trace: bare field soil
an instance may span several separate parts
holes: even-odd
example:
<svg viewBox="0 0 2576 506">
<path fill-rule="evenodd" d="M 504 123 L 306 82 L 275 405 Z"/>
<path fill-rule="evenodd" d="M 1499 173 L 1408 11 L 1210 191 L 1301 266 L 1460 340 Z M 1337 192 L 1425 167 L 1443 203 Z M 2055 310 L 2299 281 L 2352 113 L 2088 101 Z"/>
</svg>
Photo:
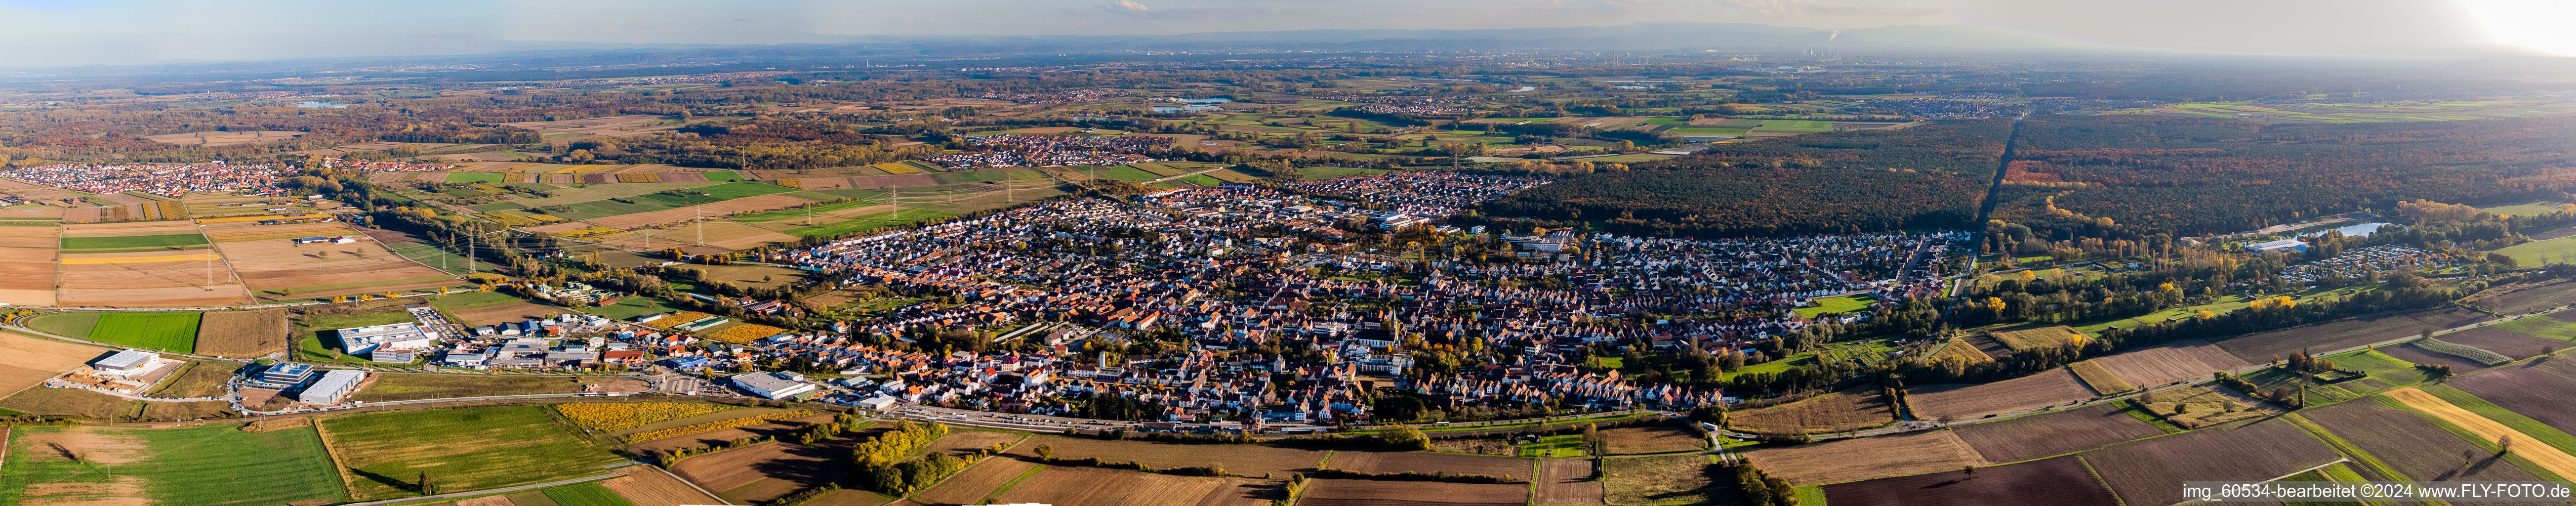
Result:
<svg viewBox="0 0 2576 506">
<path fill-rule="evenodd" d="M 2372 316 L 2249 335 L 2218 341 L 2217 346 L 2250 363 L 2268 362 L 2303 349 L 2318 353 L 2407 337 L 2429 330 L 2445 330 L 2485 319 L 2487 315 L 2463 308 L 2448 307 L 2401 314 Z"/>
<path fill-rule="evenodd" d="M 60 266 L 57 252 L 49 246 L 45 248 L 16 248 L 0 250 L 0 303 L 48 306 L 56 304 L 56 283 Z M 0 227 L 1 229 L 30 227 Z"/>
<path fill-rule="evenodd" d="M 1008 454 L 1026 457 L 1034 455 L 1034 447 L 1048 444 L 1057 458 L 1100 458 L 1107 461 L 1133 461 L 1161 468 L 1217 466 L 1237 475 L 1258 476 L 1268 472 L 1282 477 L 1291 472 L 1311 472 L 1324 460 L 1325 451 L 1264 445 L 1227 445 L 1221 446 L 1125 441 L 1113 441 L 1040 434 L 1031 437 L 1012 449 Z"/>
<path fill-rule="evenodd" d="M 783 436 L 806 424 L 828 422 L 833 418 L 829 413 L 800 418 L 771 422 L 747 427 L 725 429 L 640 442 L 629 446 L 632 451 L 651 453 L 667 451 L 672 449 L 704 446 L 729 442 L 740 438 L 766 436 Z M 709 486 L 710 490 L 721 491 L 725 489 Z M 687 462 L 697 458 L 693 457 L 682 461 Z"/>
<path fill-rule="evenodd" d="M 678 118 L 654 115 L 620 115 L 614 116 L 571 120 L 503 123 L 507 125 L 531 129 L 547 134 L 558 133 L 572 133 L 599 136 L 631 136 L 648 134 L 677 129 L 674 125 L 647 125 L 655 121 Z"/>
<path fill-rule="evenodd" d="M 5 349 L 8 353 L 0 353 L 0 395 L 35 386 L 48 378 L 68 372 L 111 351 L 103 348 L 38 338 L 9 333 L 0 333 L 0 349 Z"/>
<path fill-rule="evenodd" d="M 2186 339 L 2098 358 L 2092 361 L 2133 386 L 2147 388 L 2187 379 L 2203 378 L 2216 371 L 2231 371 L 2252 365 L 2209 342 L 2197 339 Z"/>
<path fill-rule="evenodd" d="M 701 217 L 715 218 L 740 213 L 786 208 L 813 201 L 783 193 L 747 197 L 700 205 L 583 220 L 604 227 L 623 229 L 631 229 L 648 225 L 684 222 Z"/>
<path fill-rule="evenodd" d="M 677 506 L 720 502 L 718 498 L 707 495 L 680 480 L 650 466 L 629 466 L 628 475 L 601 481 L 602 485 L 637 506 Z"/>
<path fill-rule="evenodd" d="M 1532 503 L 1543 505 L 1584 505 L 1603 504 L 1605 500 L 1604 484 L 1592 477 L 1594 471 L 1593 461 L 1586 459 L 1560 458 L 1545 458 L 1539 460 L 1538 471 Z"/>
<path fill-rule="evenodd" d="M 2469 372 L 2486 367 L 2484 364 L 2449 354 L 2431 352 L 2415 346 L 2411 342 L 2399 345 L 2378 347 L 2377 351 L 2407 362 L 2420 365 L 2446 365 L 2456 372 Z"/>
<path fill-rule="evenodd" d="M 1997 422 L 1973 424 L 1957 428 L 1958 437 L 1988 462 L 2013 462 L 2074 452 L 2110 444 L 2166 434 L 2162 430 L 2132 416 L 2120 404 L 2104 404 L 2066 411 L 2033 415 Z"/>
<path fill-rule="evenodd" d="M 1353 471 L 1375 473 L 1406 472 L 1443 472 L 1451 474 L 1476 474 L 1527 479 L 1533 474 L 1530 459 L 1496 456 L 1448 454 L 1424 452 L 1391 452 L 1343 450 L 1334 452 L 1325 463 L 1325 467 Z"/>
<path fill-rule="evenodd" d="M 2569 403 L 2563 392 L 2576 387 L 2576 361 L 2555 357 L 2545 360 L 2500 366 L 2496 368 L 2458 376 L 2445 381 L 2447 385 L 2477 396 L 2505 409 L 2521 414 L 2563 431 L 2576 431 L 2576 403 Z"/>
<path fill-rule="evenodd" d="M 34 248 L 50 250 L 60 246 L 59 234 L 63 227 L 55 226 L 9 226 L 0 228 L 0 247 L 17 248 Z M 14 256 L 15 250 L 0 250 L 8 252 Z"/>
<path fill-rule="evenodd" d="M 218 146 L 255 143 L 284 140 L 302 136 L 305 132 L 285 131 L 258 131 L 236 132 L 209 131 L 202 132 L 145 136 L 146 140 L 164 144 L 183 145 Z"/>
<path fill-rule="evenodd" d="M 229 285 L 241 283 L 222 260 L 206 249 L 168 252 L 71 254 L 61 255 L 61 287 L 68 289 L 200 287 L 210 284 Z"/>
<path fill-rule="evenodd" d="M 2280 419 L 2234 423 L 2114 446 L 2081 455 L 2125 503 L 2136 504 L 2172 504 L 2184 500 L 2177 484 L 2186 481 L 2251 481 L 2268 480 L 2336 460 L 2342 455 L 2302 430 Z"/>
<path fill-rule="evenodd" d="M 946 504 L 983 504 L 982 499 L 991 494 L 1002 485 L 1037 467 L 1036 462 L 1003 456 L 997 456 L 981 460 L 929 489 L 916 494 L 915 498 L 928 502 Z"/>
<path fill-rule="evenodd" d="M 62 237 L 125 237 L 197 233 L 198 229 L 191 222 L 177 221 L 155 222 L 106 223 L 98 224 L 71 224 L 63 227 Z"/>
<path fill-rule="evenodd" d="M 2538 337 L 2527 334 L 2490 326 L 2436 336 L 2437 340 L 2480 348 L 2518 360 L 2532 357 L 2551 351 L 2566 349 L 2572 346 L 2569 341 Z"/>
<path fill-rule="evenodd" d="M 1963 420 L 2069 403 L 2094 398 L 2094 393 L 2071 372 L 2062 367 L 2023 377 L 1991 383 L 1971 385 L 1935 385 L 1914 387 L 1908 394 L 1909 405 L 1916 416 L 1929 419 Z"/>
<path fill-rule="evenodd" d="M 241 274 L 251 289 L 258 291 L 296 290 L 281 297 L 298 298 L 381 292 L 466 284 L 447 273 L 404 259 L 375 242 L 296 244 L 286 238 L 253 241 L 219 242 L 215 245 Z M 386 282 L 402 280 L 424 280 L 360 286 L 335 286 L 355 283 Z M 343 235 L 356 233 L 344 230 Z"/>
<path fill-rule="evenodd" d="M 806 488 L 845 477 L 847 472 L 840 463 L 849 453 L 848 441 L 844 440 L 812 447 L 779 442 L 767 443 L 683 459 L 670 468 L 673 473 L 733 501 L 748 503 L 766 501 Z"/>
<path fill-rule="evenodd" d="M 123 288 L 97 289 L 63 288 L 58 293 L 58 304 L 65 306 L 98 307 L 179 307 L 244 305 L 251 303 L 250 293 L 240 284 L 214 286 L 212 290 L 197 286 L 185 286 L 161 288 Z"/>
<path fill-rule="evenodd" d="M 1700 450 L 1705 448 L 1708 440 L 1687 429 L 1667 426 L 1640 426 L 1610 429 L 1598 431 L 1605 441 L 1607 454 L 1614 455 L 1659 453 Z"/>
<path fill-rule="evenodd" d="M 652 243 L 665 247 L 698 242 L 702 236 L 705 245 L 728 250 L 744 249 L 776 243 L 795 243 L 797 237 L 753 225 L 730 221 L 710 220 L 701 225 L 687 224 L 656 230 L 640 230 L 593 239 L 598 242 L 641 249 L 646 241 L 645 234 L 650 234 Z"/>
<path fill-rule="evenodd" d="M 2520 290 L 2496 296 L 2480 298 L 2475 305 L 2502 314 L 2511 315 L 2522 314 L 2565 305 L 2576 302 L 2576 282 L 2563 282 L 2554 284 Z"/>
<path fill-rule="evenodd" d="M 1895 422 L 1894 407 L 1879 394 L 1866 388 L 1830 393 L 1786 404 L 1732 413 L 1728 418 L 1728 426 L 1736 430 L 1765 434 L 1809 434 L 1838 432 L 1883 426 Z"/>
<path fill-rule="evenodd" d="M 1310 481 L 1298 504 L 1302 506 L 1505 506 L 1527 504 L 1527 488 L 1523 485 L 1324 479 Z"/>
<path fill-rule="evenodd" d="M 1228 480 L 1218 478 L 1188 477 L 1084 467 L 1050 466 L 999 495 L 994 504 L 1041 503 L 1062 506 L 1195 506 L 1236 492 Z"/>
<path fill-rule="evenodd" d="M 2389 407 L 2370 398 L 2302 410 L 2298 414 L 2330 432 L 2352 443 L 2406 477 L 2385 477 L 2392 480 L 2421 480 L 2518 481 L 2539 479 L 2502 459 L 2491 451 L 2484 450 L 2413 414 Z M 2465 455 L 2472 458 L 2464 464 L 2460 457 Z"/>
<path fill-rule="evenodd" d="M 1824 484 L 1956 469 L 1968 465 L 1982 465 L 1987 462 L 1952 430 L 1932 430 L 1884 436 L 1837 440 L 1799 445 L 1762 445 L 1743 452 L 1744 456 L 1756 465 L 1776 476 L 1798 485 Z"/>
<path fill-rule="evenodd" d="M 2074 456 L 1979 469 L 1972 477 L 1956 469 L 1935 473 L 1823 486 L 1826 503 L 1837 506 L 2028 506 L 2105 505 L 2121 503 Z"/>
<path fill-rule="evenodd" d="M 228 357 L 255 357 L 284 350 L 289 327 L 283 307 L 253 311 L 211 311 L 203 314 L 195 342 L 195 353 Z"/>
</svg>

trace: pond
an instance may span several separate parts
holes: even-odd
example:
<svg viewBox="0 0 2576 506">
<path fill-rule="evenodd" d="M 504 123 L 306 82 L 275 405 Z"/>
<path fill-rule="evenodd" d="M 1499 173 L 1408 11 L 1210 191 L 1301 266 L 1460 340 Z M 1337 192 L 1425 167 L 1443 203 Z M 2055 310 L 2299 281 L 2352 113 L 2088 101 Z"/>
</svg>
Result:
<svg viewBox="0 0 2576 506">
<path fill-rule="evenodd" d="M 1160 113 L 1187 112 L 1197 112 L 1213 110 L 1224 110 L 1225 108 L 1212 105 L 1202 105 L 1193 104 L 1181 106 L 1156 106 L 1152 107 L 1153 112 Z"/>
<path fill-rule="evenodd" d="M 295 104 L 300 108 L 325 108 L 344 109 L 350 107 L 355 104 L 336 104 L 328 102 L 316 101 L 306 101 Z"/>
</svg>

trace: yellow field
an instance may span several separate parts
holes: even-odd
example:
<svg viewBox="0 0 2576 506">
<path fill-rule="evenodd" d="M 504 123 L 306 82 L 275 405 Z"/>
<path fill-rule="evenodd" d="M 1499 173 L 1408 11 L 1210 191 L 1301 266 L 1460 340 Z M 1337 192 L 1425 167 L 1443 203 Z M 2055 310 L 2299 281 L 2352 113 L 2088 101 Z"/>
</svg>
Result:
<svg viewBox="0 0 2576 506">
<path fill-rule="evenodd" d="M 890 174 L 909 174 L 922 173 L 923 171 L 912 166 L 898 162 L 894 163 L 887 163 L 872 165 L 871 167 L 884 171 Z"/>
<path fill-rule="evenodd" d="M 311 214 L 296 216 L 272 215 L 242 216 L 218 218 L 195 219 L 196 223 L 217 223 L 253 221 L 275 219 L 288 219 L 286 220 L 327 218 L 330 216 L 323 214 Z"/>
<path fill-rule="evenodd" d="M 66 265 L 99 264 L 152 263 L 190 261 L 201 261 L 222 259 L 217 254 L 206 254 L 138 257 L 102 258 L 81 258 L 61 259 L 61 263 Z"/>
<path fill-rule="evenodd" d="M 2470 432 L 2490 442 L 2497 442 L 2506 437 L 2513 437 L 2515 443 L 2511 451 L 2560 476 L 2576 476 L 2567 473 L 2576 472 L 2576 457 L 2493 420 L 2466 410 L 2414 387 L 2408 387 L 2390 391 L 2384 394 L 2416 410 L 2433 416 Z"/>
</svg>

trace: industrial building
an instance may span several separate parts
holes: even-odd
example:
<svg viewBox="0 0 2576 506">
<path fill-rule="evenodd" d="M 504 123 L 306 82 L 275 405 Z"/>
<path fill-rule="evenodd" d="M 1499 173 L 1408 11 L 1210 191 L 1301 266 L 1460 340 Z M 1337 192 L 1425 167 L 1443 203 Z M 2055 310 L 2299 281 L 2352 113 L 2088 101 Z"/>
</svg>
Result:
<svg viewBox="0 0 2576 506">
<path fill-rule="evenodd" d="M 772 399 L 792 398 L 816 392 L 817 386 L 796 380 L 801 376 L 792 373 L 757 372 L 734 376 L 730 379 L 737 386 L 758 395 Z"/>
<path fill-rule="evenodd" d="M 378 349 L 418 350 L 431 347 L 436 341 L 432 336 L 422 330 L 416 323 L 407 322 L 363 327 L 339 329 L 337 334 L 346 353 L 352 355 L 371 353 Z"/>
<path fill-rule="evenodd" d="M 289 389 L 301 385 L 312 378 L 314 371 L 313 365 L 288 362 L 281 362 L 266 367 L 250 377 L 249 382 L 254 386 L 280 390 Z"/>
<path fill-rule="evenodd" d="M 355 392 L 365 373 L 357 370 L 340 369 L 329 371 L 298 395 L 298 400 L 307 404 L 326 405 L 337 404 L 345 400 L 348 395 Z"/>
</svg>

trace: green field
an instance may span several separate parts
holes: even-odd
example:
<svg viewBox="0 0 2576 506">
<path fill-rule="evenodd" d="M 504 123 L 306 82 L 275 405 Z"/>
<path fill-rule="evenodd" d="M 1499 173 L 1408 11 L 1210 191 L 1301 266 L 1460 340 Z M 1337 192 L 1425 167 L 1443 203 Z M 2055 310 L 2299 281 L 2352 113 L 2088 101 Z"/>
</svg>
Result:
<svg viewBox="0 0 2576 506">
<path fill-rule="evenodd" d="M 328 417 L 319 422 L 359 500 L 408 496 L 424 471 L 445 490 L 477 490 L 595 475 L 606 472 L 603 466 L 622 460 L 609 452 L 607 446 L 575 435 L 553 421 L 542 406 L 526 405 L 451 409 L 407 410 Z"/>
<path fill-rule="evenodd" d="M 2503 215 L 2522 216 L 2553 213 L 2558 212 L 2565 203 L 2552 201 L 2532 201 L 2505 205 L 2479 208 L 2483 211 Z"/>
<path fill-rule="evenodd" d="M 1664 132 L 1679 135 L 1723 135 L 1742 136 L 1753 130 L 1749 128 L 1733 127 L 1702 126 L 1691 126 L 1687 127 L 1674 127 Z"/>
<path fill-rule="evenodd" d="M 900 216 L 893 212 L 873 214 L 831 224 L 791 229 L 782 233 L 804 237 L 828 236 L 860 232 L 873 228 L 890 226 L 924 220 L 957 216 L 956 214 L 924 209 L 907 208 L 900 211 Z"/>
<path fill-rule="evenodd" d="M 91 311 L 47 313 L 31 317 L 23 322 L 30 329 L 62 337 L 84 339 L 90 335 L 103 313 Z"/>
<path fill-rule="evenodd" d="M 2230 294 L 2217 297 L 2212 303 L 2170 308 L 2145 315 L 2126 318 L 2099 320 L 2073 326 L 2077 331 L 2096 336 L 2103 330 L 2112 326 L 2131 328 L 2146 324 L 2163 322 L 2171 318 L 2189 317 L 2204 309 L 2216 314 L 2223 314 L 2250 306 L 2254 298 L 2241 295 Z M 2266 297 L 2277 295 L 2293 295 L 2304 303 L 2338 291 L 2345 291 L 2337 296 L 2349 296 L 2361 291 L 2377 289 L 2377 284 L 2333 289 L 2320 288 L 2306 290 L 2294 293 L 2267 294 Z"/>
<path fill-rule="evenodd" d="M 1809 120 L 1762 120 L 1762 125 L 1755 128 L 1756 131 L 1771 132 L 1788 132 L 1807 133 L 1828 132 L 1833 130 L 1831 121 Z"/>
<path fill-rule="evenodd" d="M 1587 445 L 1582 440 L 1583 435 L 1575 434 L 1544 436 L 1537 442 L 1519 445 L 1517 451 L 1519 457 L 1546 457 L 1579 458 L 1585 456 Z"/>
<path fill-rule="evenodd" d="M 460 172 L 448 174 L 444 182 L 451 183 L 501 183 L 504 175 L 497 173 L 471 173 Z"/>
<path fill-rule="evenodd" d="M 433 307 L 439 309 L 451 309 L 472 307 L 513 302 L 524 302 L 528 300 L 501 292 L 464 292 L 430 297 Z"/>
<path fill-rule="evenodd" d="M 469 262 L 465 257 L 430 244 L 418 242 L 402 243 L 386 244 L 389 250 L 407 259 L 454 274 L 461 275 L 477 272 L 500 273 L 506 265 L 497 265 L 491 262 L 473 262 L 474 270 L 468 270 Z"/>
<path fill-rule="evenodd" d="M 815 213 L 827 213 L 881 204 L 880 202 L 869 200 L 855 200 L 848 202 L 817 204 L 801 209 L 787 209 L 744 214 L 732 216 L 730 220 L 746 223 L 758 223 L 806 218 Z M 826 216 L 822 219 L 838 219 Z"/>
<path fill-rule="evenodd" d="M 2572 435 L 2532 418 L 2503 408 L 2472 394 L 2444 384 L 2421 385 L 2420 390 L 2429 393 L 2465 410 L 2484 416 L 2560 450 L 2576 452 L 2576 435 Z"/>
<path fill-rule="evenodd" d="M 60 248 L 67 250 L 82 249 L 140 248 L 197 245 L 208 244 L 207 239 L 200 234 L 194 233 L 180 234 L 116 237 L 62 237 Z"/>
<path fill-rule="evenodd" d="M 1867 309 L 1875 299 L 1865 296 L 1838 296 L 1816 299 L 1818 306 L 1797 308 L 1794 310 L 1803 316 L 1811 318 L 1824 313 L 1851 313 Z"/>
<path fill-rule="evenodd" d="M 582 309 L 583 312 L 618 319 L 630 318 L 647 314 L 672 312 L 677 311 L 658 299 L 644 296 L 629 296 L 620 298 L 615 304 L 604 306 Z"/>
<path fill-rule="evenodd" d="M 192 353 L 201 312 L 111 312 L 99 315 L 97 324 L 89 335 L 89 340 L 120 345 L 185 353 Z"/>
<path fill-rule="evenodd" d="M 712 203 L 746 197 L 797 191 L 791 188 L 752 182 L 733 182 L 718 185 L 678 190 L 682 194 L 650 193 L 624 198 L 625 202 L 606 199 L 566 204 L 572 211 L 551 213 L 568 220 L 581 220 L 678 208 L 693 205 Z M 701 191 L 706 195 L 696 195 Z"/>
<path fill-rule="evenodd" d="M 581 483 L 544 488 L 540 491 L 544 497 L 559 506 L 634 506 L 634 504 L 597 482 Z"/>
<path fill-rule="evenodd" d="M 742 179 L 735 171 L 708 171 L 701 173 L 710 181 L 738 181 Z"/>
<path fill-rule="evenodd" d="M 72 486 L 52 486 L 71 492 L 47 497 L 46 504 L 129 504 L 146 500 L 159 504 L 216 505 L 270 505 L 292 503 L 337 503 L 349 500 L 314 429 L 307 427 L 253 433 L 239 430 L 231 423 L 216 426 L 182 429 L 150 430 L 87 427 L 27 426 L 13 428 L 5 465 L 9 472 L 0 474 L 0 504 L 25 504 L 24 494 L 38 484 L 102 484 L 120 480 L 139 485 L 142 497 L 120 496 L 103 487 L 84 495 Z M 88 453 L 90 462 L 74 462 L 36 439 L 61 435 L 66 431 L 83 431 L 85 438 L 118 445 L 131 445 L 131 449 L 65 447 L 76 454 Z M 110 458 L 124 461 L 114 466 L 106 463 Z"/>
<path fill-rule="evenodd" d="M 2491 251 L 2513 257 L 2519 265 L 2534 266 L 2550 263 L 2576 263 L 2576 237 L 2564 237 L 2560 238 L 2532 241 Z"/>
<path fill-rule="evenodd" d="M 1689 125 L 1689 118 L 1671 117 L 1656 117 L 1647 119 L 1643 124 L 1646 125 Z"/>
</svg>

